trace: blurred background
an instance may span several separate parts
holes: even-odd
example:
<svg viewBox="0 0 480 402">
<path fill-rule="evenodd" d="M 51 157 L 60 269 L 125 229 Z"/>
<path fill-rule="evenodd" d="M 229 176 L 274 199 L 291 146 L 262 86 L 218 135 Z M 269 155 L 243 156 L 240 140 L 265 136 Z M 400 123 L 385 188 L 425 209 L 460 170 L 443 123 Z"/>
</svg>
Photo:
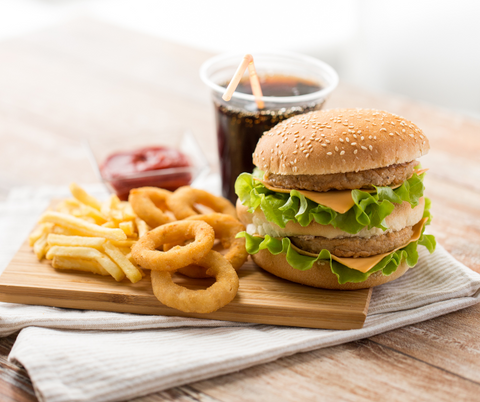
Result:
<svg viewBox="0 0 480 402">
<path fill-rule="evenodd" d="M 0 41 L 82 17 L 90 17 L 126 28 L 214 52 L 237 50 L 254 53 L 258 49 L 283 49 L 309 54 L 330 63 L 339 73 L 342 82 L 372 90 L 399 94 L 475 117 L 480 117 L 480 54 L 478 42 L 480 38 L 480 2 L 475 0 L 440 1 L 426 0 L 383 1 L 379 0 L 298 0 L 294 2 L 282 0 L 244 0 L 240 1 L 208 0 L 199 1 L 189 0 L 164 1 L 158 0 L 0 0 Z"/>
</svg>

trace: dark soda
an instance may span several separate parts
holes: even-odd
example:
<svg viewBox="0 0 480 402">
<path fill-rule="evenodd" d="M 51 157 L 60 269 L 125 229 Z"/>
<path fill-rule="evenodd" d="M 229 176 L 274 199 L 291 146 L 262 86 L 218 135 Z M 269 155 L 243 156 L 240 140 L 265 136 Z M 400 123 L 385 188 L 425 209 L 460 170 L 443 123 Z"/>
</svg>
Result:
<svg viewBox="0 0 480 402">
<path fill-rule="evenodd" d="M 234 203 L 237 198 L 234 189 L 235 179 L 243 172 L 252 172 L 254 166 L 252 162 L 252 155 L 259 139 L 265 131 L 270 129 L 280 122 L 293 116 L 321 109 L 325 99 L 323 99 L 300 105 L 283 105 L 265 103 L 265 109 L 258 110 L 254 103 L 248 105 L 251 110 L 233 105 L 233 100 L 228 103 L 218 98 L 214 98 L 217 127 L 217 134 L 222 182 L 222 195 Z M 274 75 L 260 77 L 263 96 L 275 96 L 279 97 L 304 95 L 319 91 L 322 87 L 316 82 L 292 76 Z M 250 83 L 248 77 L 241 81 L 236 91 L 251 94 Z"/>
</svg>

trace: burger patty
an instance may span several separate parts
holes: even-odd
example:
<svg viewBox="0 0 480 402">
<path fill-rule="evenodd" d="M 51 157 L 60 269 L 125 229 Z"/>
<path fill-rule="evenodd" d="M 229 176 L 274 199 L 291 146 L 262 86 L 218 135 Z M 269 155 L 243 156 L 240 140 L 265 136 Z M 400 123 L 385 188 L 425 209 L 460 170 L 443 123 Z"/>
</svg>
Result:
<svg viewBox="0 0 480 402">
<path fill-rule="evenodd" d="M 309 252 L 318 254 L 322 249 L 326 249 L 332 254 L 338 257 L 366 257 L 389 252 L 406 244 L 411 238 L 413 234 L 412 225 L 398 231 L 385 233 L 381 235 L 375 236 L 368 238 L 361 238 L 357 237 L 328 239 L 328 238 L 316 236 L 302 236 L 290 237 L 291 242 L 296 246 L 301 249 Z"/>
<path fill-rule="evenodd" d="M 387 186 L 400 184 L 412 176 L 415 166 L 420 162 L 416 161 L 406 162 L 406 163 L 392 165 L 386 167 L 356 172 L 351 172 L 320 175 L 285 175 L 271 174 L 265 175 L 263 180 L 268 184 L 274 187 L 289 189 L 306 190 L 320 192 L 325 192 L 333 189 L 338 190 L 348 190 L 365 188 L 373 186 Z"/>
</svg>

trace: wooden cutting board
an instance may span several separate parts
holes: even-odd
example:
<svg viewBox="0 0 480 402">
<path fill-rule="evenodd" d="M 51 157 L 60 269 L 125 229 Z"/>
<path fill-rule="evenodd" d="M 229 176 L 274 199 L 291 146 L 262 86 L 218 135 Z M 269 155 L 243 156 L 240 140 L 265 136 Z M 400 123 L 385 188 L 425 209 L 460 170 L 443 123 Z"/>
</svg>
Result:
<svg viewBox="0 0 480 402">
<path fill-rule="evenodd" d="M 231 303 L 216 312 L 208 314 L 185 313 L 165 306 L 158 301 L 153 294 L 149 275 L 134 285 L 126 280 L 117 283 L 113 278 L 75 271 L 58 271 L 52 268 L 49 261 L 39 262 L 26 241 L 0 277 L 0 301 L 6 302 L 59 307 L 131 313 L 190 317 L 300 327 L 332 329 L 354 329 L 362 327 L 366 317 L 371 295 L 371 289 L 352 291 L 323 290 L 297 284 L 278 278 L 264 271 L 250 260 L 239 270 L 240 286 L 237 296 Z M 188 278 L 178 275 L 175 280 L 193 288 L 208 287 L 214 280 L 206 279 L 201 280 Z"/>
</svg>

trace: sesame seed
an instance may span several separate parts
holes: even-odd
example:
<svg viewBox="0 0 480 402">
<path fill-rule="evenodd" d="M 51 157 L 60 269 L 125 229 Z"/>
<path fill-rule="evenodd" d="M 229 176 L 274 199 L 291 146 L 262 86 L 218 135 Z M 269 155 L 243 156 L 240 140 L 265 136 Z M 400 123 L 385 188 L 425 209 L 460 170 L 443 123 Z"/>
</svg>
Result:
<svg viewBox="0 0 480 402">
<path fill-rule="evenodd" d="M 307 159 L 310 155 L 308 152 L 306 155 Z"/>
<path fill-rule="evenodd" d="M 394 134 L 393 133 L 389 133 L 389 136 L 394 136 Z"/>
<path fill-rule="evenodd" d="M 302 135 L 301 140 L 304 140 L 305 138 L 305 136 L 303 136 Z"/>
<path fill-rule="evenodd" d="M 364 140 L 364 136 L 361 136 L 361 140 L 363 141 Z"/>
<path fill-rule="evenodd" d="M 370 151 L 374 150 L 373 149 L 372 145 L 369 145 L 369 146 Z"/>
<path fill-rule="evenodd" d="M 402 129 L 402 132 L 405 133 L 407 131 L 404 129 Z"/>
<path fill-rule="evenodd" d="M 328 145 L 324 143 L 320 144 L 324 147 L 326 147 Z"/>
<path fill-rule="evenodd" d="M 311 144 L 311 141 L 307 141 L 306 144 L 307 145 Z"/>
<path fill-rule="evenodd" d="M 374 137 L 373 137 L 375 141 L 377 138 L 375 135 Z"/>
<path fill-rule="evenodd" d="M 339 150 L 337 146 L 335 146 L 335 151 L 337 151 L 338 153 Z"/>
<path fill-rule="evenodd" d="M 345 141 L 341 138 L 339 138 L 339 141 L 343 143 Z"/>
<path fill-rule="evenodd" d="M 327 155 L 332 155 L 332 152 L 327 152 Z"/>
<path fill-rule="evenodd" d="M 368 138 L 371 139 L 372 139 L 372 136 L 370 134 Z"/>
<path fill-rule="evenodd" d="M 296 149 L 294 152 L 293 150 L 293 154 L 297 154 L 297 153 Z"/>
<path fill-rule="evenodd" d="M 340 153 L 340 155 L 344 155 L 345 153 L 345 152 L 343 149 Z"/>
<path fill-rule="evenodd" d="M 358 150 L 356 148 L 354 151 L 354 154 L 357 154 Z"/>
<path fill-rule="evenodd" d="M 354 146 L 356 145 L 356 142 L 352 142 L 351 145 Z"/>
<path fill-rule="evenodd" d="M 277 142 L 276 145 L 277 149 L 279 146 L 279 144 Z"/>
<path fill-rule="evenodd" d="M 384 128 L 382 128 L 381 127 L 380 132 L 385 131 L 385 132 L 388 131 Z"/>
<path fill-rule="evenodd" d="M 353 136 L 356 140 L 357 139 L 357 135 L 355 134 L 353 134 Z"/>
<path fill-rule="evenodd" d="M 414 134 L 409 134 L 410 137 L 414 138 Z"/>
<path fill-rule="evenodd" d="M 327 139 L 324 141 L 328 144 L 330 144 L 330 141 Z"/>
<path fill-rule="evenodd" d="M 346 141 L 349 142 L 350 142 L 349 137 L 346 137 Z"/>
<path fill-rule="evenodd" d="M 282 164 L 282 167 L 285 168 L 285 164 Z"/>
<path fill-rule="evenodd" d="M 360 134 L 362 133 L 362 130 L 358 130 L 357 133 Z"/>
<path fill-rule="evenodd" d="M 367 150 L 367 148 L 365 146 L 361 146 L 362 151 L 363 150 Z"/>
</svg>

